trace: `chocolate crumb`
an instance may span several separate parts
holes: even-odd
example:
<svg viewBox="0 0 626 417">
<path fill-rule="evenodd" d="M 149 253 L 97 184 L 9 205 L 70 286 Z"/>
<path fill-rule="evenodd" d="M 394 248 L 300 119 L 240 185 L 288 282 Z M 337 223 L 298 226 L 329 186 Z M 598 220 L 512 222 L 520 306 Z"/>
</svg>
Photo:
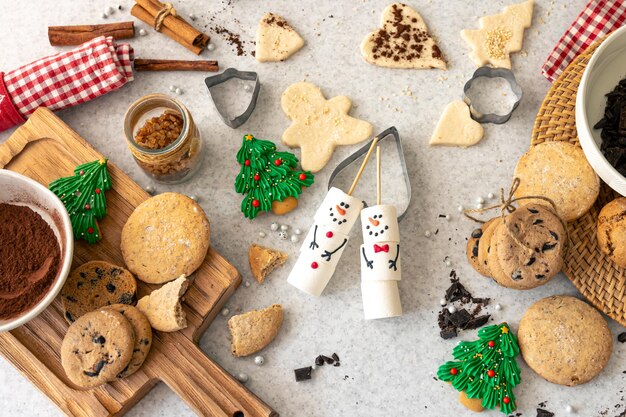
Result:
<svg viewBox="0 0 626 417">
<path fill-rule="evenodd" d="M 617 338 L 620 343 L 622 343 L 626 342 L 626 332 L 623 332 L 619 334 Z"/>
<path fill-rule="evenodd" d="M 295 378 L 296 382 L 299 382 L 312 379 L 311 378 L 312 368 L 313 367 L 309 366 L 307 367 L 296 369 L 294 370 Z"/>
<path fill-rule="evenodd" d="M 340 360 L 340 359 L 336 353 L 334 353 L 330 356 L 336 361 L 339 362 Z"/>
<path fill-rule="evenodd" d="M 537 408 L 537 417 L 554 417 L 554 413 L 551 412 L 541 408 Z"/>
<path fill-rule="evenodd" d="M 315 365 L 318 366 L 323 366 L 324 364 L 324 360 L 322 356 L 323 355 L 320 355 L 316 357 L 315 361 Z"/>
<path fill-rule="evenodd" d="M 334 359 L 331 358 L 324 355 L 320 355 L 324 361 L 325 363 L 330 365 L 334 363 L 335 362 Z"/>
</svg>

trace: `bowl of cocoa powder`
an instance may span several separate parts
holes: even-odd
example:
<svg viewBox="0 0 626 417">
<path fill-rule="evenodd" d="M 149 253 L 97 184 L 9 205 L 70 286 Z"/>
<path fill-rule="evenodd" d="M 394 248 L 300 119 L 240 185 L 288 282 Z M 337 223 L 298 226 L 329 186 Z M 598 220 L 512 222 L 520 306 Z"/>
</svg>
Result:
<svg viewBox="0 0 626 417">
<path fill-rule="evenodd" d="M 69 273 L 71 265 L 74 246 L 71 222 L 63 203 L 50 191 L 44 186 L 26 176 L 0 168 L 0 332 L 11 330 L 29 321 L 45 310 L 59 293 Z"/>
</svg>

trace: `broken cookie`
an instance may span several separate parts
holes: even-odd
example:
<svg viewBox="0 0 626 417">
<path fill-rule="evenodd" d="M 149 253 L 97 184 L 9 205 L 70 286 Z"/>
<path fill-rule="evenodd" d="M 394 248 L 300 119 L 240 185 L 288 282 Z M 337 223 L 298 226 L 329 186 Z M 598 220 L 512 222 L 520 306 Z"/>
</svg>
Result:
<svg viewBox="0 0 626 417">
<path fill-rule="evenodd" d="M 173 332 L 183 329 L 187 327 L 186 315 L 181 304 L 181 298 L 187 290 L 189 282 L 183 274 L 179 278 L 162 286 L 161 288 L 154 290 L 151 294 L 140 299 L 137 304 L 137 308 L 145 315 L 154 329 L 166 332 Z"/>
<path fill-rule="evenodd" d="M 259 351 L 265 347 L 274 339 L 282 325 L 283 319 L 283 310 L 281 305 L 275 304 L 261 310 L 255 310 L 242 314 L 231 317 L 228 322 L 228 326 L 232 337 L 232 354 L 238 357 L 250 355 Z"/>
<path fill-rule="evenodd" d="M 262 284 L 267 276 L 274 270 L 285 263 L 288 256 L 287 254 L 273 249 L 261 246 L 256 244 L 252 244 L 249 249 L 248 254 L 248 258 L 251 272 L 255 279 L 261 284 Z"/>
</svg>

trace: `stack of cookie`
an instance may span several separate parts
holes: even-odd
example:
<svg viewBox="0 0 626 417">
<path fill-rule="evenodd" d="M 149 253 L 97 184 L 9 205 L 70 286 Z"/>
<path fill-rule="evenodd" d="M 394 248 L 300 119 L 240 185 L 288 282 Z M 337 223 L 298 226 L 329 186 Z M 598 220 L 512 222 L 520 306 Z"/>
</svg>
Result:
<svg viewBox="0 0 626 417">
<path fill-rule="evenodd" d="M 504 287 L 516 289 L 531 289 L 546 283 L 562 269 L 567 243 L 567 235 L 564 224 L 559 216 L 549 207 L 542 204 L 532 203 L 520 207 L 508 216 L 494 218 L 483 224 L 481 228 L 474 230 L 468 240 L 466 253 L 470 263 L 477 272 L 491 278 Z"/>
</svg>

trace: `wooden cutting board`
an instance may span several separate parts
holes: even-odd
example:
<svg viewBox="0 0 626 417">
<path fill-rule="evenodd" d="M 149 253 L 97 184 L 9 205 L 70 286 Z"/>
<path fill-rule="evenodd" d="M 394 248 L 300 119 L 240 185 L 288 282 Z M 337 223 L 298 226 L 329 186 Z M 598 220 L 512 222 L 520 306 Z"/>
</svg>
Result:
<svg viewBox="0 0 626 417">
<path fill-rule="evenodd" d="M 38 317 L 13 331 L 0 334 L 0 353 L 45 394 L 68 416 L 92 417 L 121 416 L 162 380 L 198 415 L 220 417 L 273 417 L 279 415 L 210 359 L 198 348 L 197 341 L 241 282 L 239 272 L 211 247 L 203 264 L 195 274 L 195 279 L 185 297 L 184 305 L 189 325 L 185 330 L 172 333 L 156 332 L 150 354 L 140 370 L 128 378 L 90 390 L 82 391 L 75 388 L 66 376 L 60 362 L 60 345 L 68 327 L 63 317 L 61 304 L 58 298 Z M 103 156 L 47 109 L 38 109 L 0 148 L 0 167 L 24 174 L 45 185 L 59 177 L 72 175 L 76 165 L 98 159 Z M 110 161 L 108 165 L 112 181 L 112 189 L 106 193 L 107 203 L 107 215 L 100 223 L 103 240 L 93 246 L 81 241 L 75 244 L 73 267 L 90 260 L 103 260 L 124 266 L 119 246 L 122 227 L 134 208 L 150 196 Z M 157 287 L 139 283 L 139 297 Z"/>
</svg>

